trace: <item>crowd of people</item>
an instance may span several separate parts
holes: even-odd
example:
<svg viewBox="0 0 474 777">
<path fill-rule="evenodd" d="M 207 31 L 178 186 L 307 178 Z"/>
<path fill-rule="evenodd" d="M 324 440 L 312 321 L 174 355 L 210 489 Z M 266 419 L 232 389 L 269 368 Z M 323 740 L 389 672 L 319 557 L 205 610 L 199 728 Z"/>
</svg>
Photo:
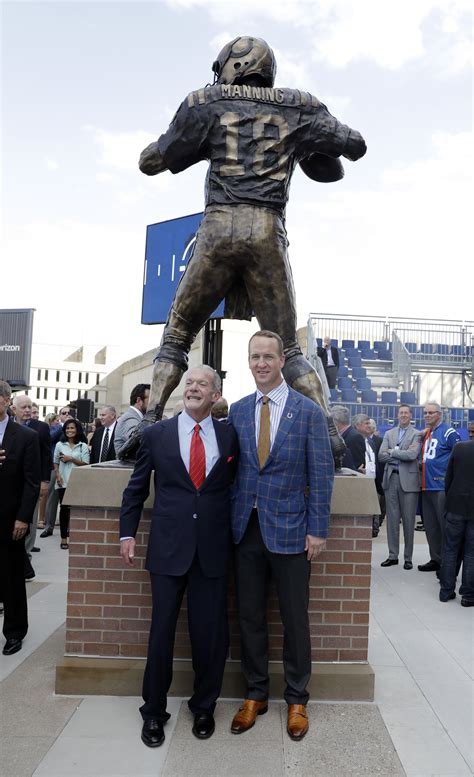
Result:
<svg viewBox="0 0 474 777">
<path fill-rule="evenodd" d="M 459 590 L 462 606 L 474 606 L 474 421 L 468 424 L 469 444 L 456 445 L 461 439 L 459 432 L 444 421 L 442 408 L 437 402 L 429 401 L 424 406 L 425 429 L 420 432 L 413 424 L 411 407 L 402 403 L 398 409 L 398 423 L 386 431 L 383 438 L 378 434 L 375 421 L 364 414 L 356 414 L 351 418 L 349 409 L 342 405 L 334 405 L 331 411 L 337 427 L 347 446 L 344 467 L 360 472 L 373 479 L 380 501 L 380 516 L 373 517 L 373 537 L 378 536 L 379 526 L 386 516 L 388 556 L 381 564 L 383 568 L 398 565 L 400 548 L 400 526 L 402 527 L 404 543 L 404 569 L 411 571 L 415 528 L 425 531 L 430 559 L 417 567 L 420 572 L 435 572 L 440 581 L 439 601 L 445 602 L 455 598 L 456 579 L 462 564 L 462 582 Z M 420 518 L 420 524 L 415 527 L 417 514 Z"/>
<path fill-rule="evenodd" d="M 143 685 L 142 740 L 149 747 L 159 747 L 164 740 L 176 624 L 183 596 L 186 590 L 195 682 L 189 706 L 194 717 L 193 734 L 203 740 L 214 734 L 214 708 L 220 692 L 228 646 L 226 586 L 230 546 L 233 538 L 243 673 L 248 691 L 230 726 L 235 735 L 248 731 L 268 708 L 269 684 L 266 612 L 268 579 L 275 579 L 284 634 L 283 656 L 288 735 L 297 742 L 308 732 L 307 701 L 312 659 L 308 615 L 310 561 L 325 549 L 335 466 L 324 413 L 317 404 L 292 389 L 283 378 L 283 343 L 277 334 L 263 329 L 249 341 L 249 364 L 257 391 L 227 408 L 216 371 L 205 365 L 187 371 L 181 412 L 146 428 L 130 480 L 124 492 L 120 516 L 121 555 L 126 566 L 133 566 L 136 534 L 153 471 L 155 498 L 146 564 L 150 573 L 153 606 L 148 655 Z M 380 516 L 373 516 L 372 531 L 374 538 L 386 518 L 388 554 L 382 568 L 399 565 L 401 524 L 404 542 L 404 570 L 412 570 L 416 514 L 421 517 L 431 558 L 417 569 L 438 574 L 440 602 L 454 600 L 456 581 L 462 566 L 461 605 L 474 607 L 474 423 L 469 423 L 470 442 L 460 443 L 459 433 L 444 422 L 440 405 L 429 400 L 424 407 L 425 430 L 415 429 L 409 405 L 398 407 L 398 423 L 381 437 L 372 418 L 360 412 L 352 417 L 345 405 L 334 405 L 330 411 L 346 447 L 343 474 L 357 473 L 373 480 L 379 498 Z M 59 506 L 60 548 L 68 550 L 69 510 L 63 499 L 73 468 L 114 460 L 146 413 L 150 384 L 138 384 L 131 393 L 130 406 L 118 419 L 114 406 L 103 406 L 91 429 L 83 428 L 68 405 L 40 422 L 36 406 L 27 395 L 16 395 L 11 404 L 11 386 L 0 380 L 0 485 L 10 497 L 2 502 L 0 532 L 0 594 L 4 604 L 4 655 L 19 651 L 28 628 L 25 580 L 33 579 L 32 554 L 41 550 L 34 544 L 38 525 L 42 539 L 53 535 Z"/>
</svg>

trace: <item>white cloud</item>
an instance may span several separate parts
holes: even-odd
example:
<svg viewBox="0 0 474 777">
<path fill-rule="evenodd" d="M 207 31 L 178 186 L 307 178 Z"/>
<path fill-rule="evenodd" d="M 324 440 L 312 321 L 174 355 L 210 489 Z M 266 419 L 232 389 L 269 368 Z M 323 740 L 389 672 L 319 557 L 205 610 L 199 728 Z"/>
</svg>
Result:
<svg viewBox="0 0 474 777">
<path fill-rule="evenodd" d="M 50 157 L 45 157 L 44 162 L 46 169 L 52 172 L 58 171 L 59 167 L 59 163 L 54 159 Z"/>
<path fill-rule="evenodd" d="M 99 147 L 99 153 L 98 162 L 101 166 L 115 169 L 121 171 L 137 171 L 139 152 L 150 143 L 156 139 L 156 135 L 139 130 L 128 132 L 113 132 L 90 126 L 83 128 L 91 134 L 94 142 Z"/>
<path fill-rule="evenodd" d="M 327 188 L 327 198 L 305 202 L 297 210 L 292 209 L 288 225 L 300 317 L 311 311 L 334 311 L 434 318 L 471 318 L 470 286 L 462 282 L 463 273 L 469 259 L 472 188 L 470 178 L 470 139 L 468 133 L 434 133 L 430 155 L 411 164 L 397 164 L 381 173 L 379 189 L 350 191 L 343 186 Z M 324 279 L 331 280 L 334 293 L 327 298 Z M 356 164 L 364 165 L 364 158 Z"/>
<path fill-rule="evenodd" d="M 277 3 L 266 0 L 241 0 L 237 2 L 223 2 L 219 0 L 166 0 L 171 7 L 181 9 L 203 7 L 217 24 L 246 21 L 246 26 L 257 24 L 259 19 L 269 19 L 280 24 L 287 23 L 296 27 L 304 38 L 304 47 L 311 45 L 313 61 L 323 61 L 334 67 L 344 67 L 354 61 L 371 61 L 384 68 L 395 70 L 426 55 L 428 43 L 434 51 L 445 50 L 444 65 L 445 72 L 456 72 L 469 64 L 472 58 L 472 41 L 470 35 L 472 28 L 471 6 L 468 0 L 399 0 L 395 5 L 377 0 L 321 0 L 310 2 L 306 0 L 281 0 Z M 430 36 L 427 42 L 427 28 L 430 27 Z"/>
</svg>

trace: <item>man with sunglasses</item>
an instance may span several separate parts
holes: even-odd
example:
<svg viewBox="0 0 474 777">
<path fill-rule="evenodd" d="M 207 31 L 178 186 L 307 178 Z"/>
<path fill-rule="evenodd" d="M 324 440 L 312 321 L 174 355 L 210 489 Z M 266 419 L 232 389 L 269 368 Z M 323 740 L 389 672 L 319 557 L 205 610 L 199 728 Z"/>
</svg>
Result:
<svg viewBox="0 0 474 777">
<path fill-rule="evenodd" d="M 424 408 L 424 415 L 426 427 L 422 445 L 422 505 L 423 517 L 430 554 L 430 561 L 418 566 L 418 570 L 424 572 L 439 571 L 441 563 L 441 551 L 444 526 L 445 502 L 445 476 L 451 452 L 455 445 L 460 439 L 459 433 L 443 421 L 443 416 L 441 407 L 437 402 L 428 401 Z"/>
</svg>

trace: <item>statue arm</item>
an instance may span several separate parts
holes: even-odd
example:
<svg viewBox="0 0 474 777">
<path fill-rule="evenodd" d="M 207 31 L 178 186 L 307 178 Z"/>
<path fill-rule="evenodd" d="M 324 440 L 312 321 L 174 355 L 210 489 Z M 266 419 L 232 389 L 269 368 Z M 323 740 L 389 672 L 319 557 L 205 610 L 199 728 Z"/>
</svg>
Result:
<svg viewBox="0 0 474 777">
<path fill-rule="evenodd" d="M 356 130 L 350 128 L 342 154 L 346 158 L 352 161 L 356 161 L 365 155 L 367 148 L 365 141 L 361 134 Z"/>
<path fill-rule="evenodd" d="M 141 153 L 139 161 L 139 168 L 141 172 L 149 176 L 158 174 L 168 169 L 164 161 L 163 157 L 158 148 L 158 141 L 155 141 L 145 148 Z"/>
</svg>

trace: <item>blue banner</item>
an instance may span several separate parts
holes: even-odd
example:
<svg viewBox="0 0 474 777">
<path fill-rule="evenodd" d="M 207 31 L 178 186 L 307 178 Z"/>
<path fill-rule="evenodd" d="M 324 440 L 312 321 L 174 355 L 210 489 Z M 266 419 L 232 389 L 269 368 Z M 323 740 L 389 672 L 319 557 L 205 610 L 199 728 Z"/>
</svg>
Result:
<svg viewBox="0 0 474 777">
<path fill-rule="evenodd" d="M 193 251 L 197 232 L 204 213 L 198 213 L 146 226 L 147 227 L 142 312 L 141 323 L 146 324 L 158 324 L 165 323 L 179 282 L 185 270 Z M 222 318 L 224 313 L 224 304 L 223 301 L 212 315 L 211 318 Z"/>
</svg>

